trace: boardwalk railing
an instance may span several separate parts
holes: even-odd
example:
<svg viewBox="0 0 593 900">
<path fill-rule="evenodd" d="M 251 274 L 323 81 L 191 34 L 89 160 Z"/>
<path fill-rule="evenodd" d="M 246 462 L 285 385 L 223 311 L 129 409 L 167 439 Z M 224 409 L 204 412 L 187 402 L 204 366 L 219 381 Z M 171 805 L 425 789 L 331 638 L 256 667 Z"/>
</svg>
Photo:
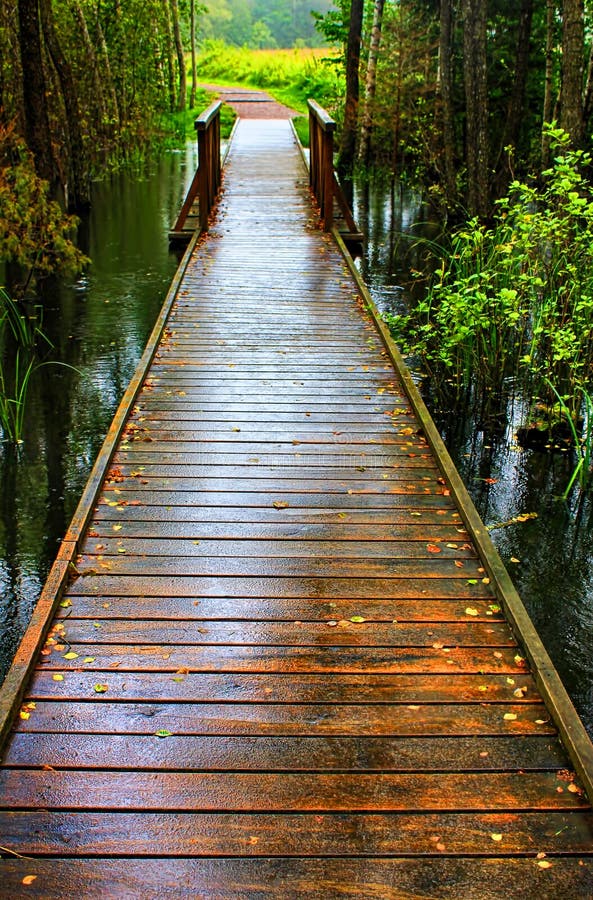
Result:
<svg viewBox="0 0 593 900">
<path fill-rule="evenodd" d="M 334 153 L 334 136 L 336 124 L 329 114 L 315 101 L 309 98 L 310 166 L 310 186 L 319 206 L 324 229 L 329 232 L 334 226 L 334 205 L 336 201 L 346 226 L 346 231 L 342 233 L 342 238 L 347 242 L 359 243 L 364 238 L 358 229 L 347 201 L 335 174 L 333 157 Z"/>
<path fill-rule="evenodd" d="M 204 232 L 208 230 L 208 219 L 221 184 L 221 158 L 220 117 L 221 101 L 215 101 L 195 121 L 194 126 L 197 132 L 198 150 L 198 166 L 191 185 L 176 222 L 169 235 L 171 240 L 188 240 L 194 230 L 186 228 L 186 223 L 197 197 L 199 206 L 199 229 Z"/>
</svg>

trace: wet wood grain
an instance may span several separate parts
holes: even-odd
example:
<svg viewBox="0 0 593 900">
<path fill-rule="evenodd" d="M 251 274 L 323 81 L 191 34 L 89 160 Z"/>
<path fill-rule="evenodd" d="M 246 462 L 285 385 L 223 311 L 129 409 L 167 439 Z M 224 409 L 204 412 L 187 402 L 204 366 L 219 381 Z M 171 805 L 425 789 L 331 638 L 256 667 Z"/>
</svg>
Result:
<svg viewBox="0 0 593 900">
<path fill-rule="evenodd" d="M 593 893 L 593 821 L 591 809 L 539 690 L 542 682 L 505 618 L 505 601 L 481 548 L 483 527 L 457 501 L 450 471 L 428 446 L 428 427 L 412 410 L 405 388 L 343 258 L 317 227 L 300 158 L 286 122 L 239 126 L 216 219 L 175 285 L 175 300 L 150 365 L 118 419 L 119 442 L 111 444 L 87 507 L 70 526 L 66 588 L 21 704 L 0 770 L 3 889 L 11 896 L 284 898 L 320 897 L 399 898 L 590 897 Z"/>
</svg>

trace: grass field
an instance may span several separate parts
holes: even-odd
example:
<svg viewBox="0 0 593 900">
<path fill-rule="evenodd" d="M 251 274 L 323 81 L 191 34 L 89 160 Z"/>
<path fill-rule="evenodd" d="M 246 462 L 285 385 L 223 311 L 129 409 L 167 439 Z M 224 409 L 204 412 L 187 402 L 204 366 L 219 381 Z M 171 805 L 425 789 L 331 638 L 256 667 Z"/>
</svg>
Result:
<svg viewBox="0 0 593 900">
<path fill-rule="evenodd" d="M 228 46 L 220 42 L 207 42 L 203 47 L 198 59 L 198 76 L 201 81 L 236 86 L 240 85 L 266 90 L 277 100 L 304 114 L 307 110 L 306 104 L 307 98 L 312 98 L 333 111 L 343 93 L 343 79 L 340 68 L 329 58 L 336 53 L 329 49 L 253 50 Z"/>
</svg>

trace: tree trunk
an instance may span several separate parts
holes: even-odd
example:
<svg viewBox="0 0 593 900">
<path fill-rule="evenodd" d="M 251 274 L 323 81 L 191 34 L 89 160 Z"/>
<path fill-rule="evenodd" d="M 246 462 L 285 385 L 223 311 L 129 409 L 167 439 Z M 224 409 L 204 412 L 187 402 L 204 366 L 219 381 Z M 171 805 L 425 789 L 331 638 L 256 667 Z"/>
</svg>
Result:
<svg viewBox="0 0 593 900">
<path fill-rule="evenodd" d="M 171 18 L 171 7 L 169 1 L 165 5 L 166 31 L 167 68 L 168 76 L 169 108 L 171 112 L 175 111 L 176 105 L 175 72 L 173 28 Z"/>
<path fill-rule="evenodd" d="M 584 135 L 583 95 L 584 46 L 584 0 L 563 0 L 562 74 L 562 81 L 560 115 L 560 125 L 570 136 L 574 144 L 578 146 L 582 144 Z"/>
<path fill-rule="evenodd" d="M 108 49 L 103 30 L 97 14 L 96 24 L 97 37 L 104 69 L 104 77 L 106 89 L 110 100 L 111 109 L 110 113 L 114 129 L 123 122 L 120 111 L 120 106 L 115 88 Z"/>
<path fill-rule="evenodd" d="M 46 48 L 57 75 L 63 100 L 66 119 L 65 128 L 69 146 L 69 166 L 71 181 L 65 185 L 67 205 L 72 209 L 85 209 L 90 205 L 90 188 L 86 152 L 81 125 L 81 113 L 72 70 L 68 61 L 63 54 L 56 32 L 51 4 L 51 0 L 39 0 L 41 21 Z"/>
<path fill-rule="evenodd" d="M 187 79 L 184 52 L 180 28 L 178 4 L 177 0 L 170 0 L 171 6 L 173 31 L 178 68 L 179 80 L 179 88 L 177 102 L 177 109 L 181 112 L 185 110 L 187 93 Z"/>
<path fill-rule="evenodd" d="M 34 158 L 35 168 L 38 175 L 49 183 L 51 192 L 55 191 L 59 183 L 58 171 L 52 153 L 52 145 L 47 102 L 45 76 L 43 66 L 38 0 L 18 0 L 19 30 L 19 38 L 23 83 L 25 138 Z"/>
<path fill-rule="evenodd" d="M 520 137 L 521 127 L 524 117 L 527 80 L 529 64 L 529 55 L 534 1 L 530 0 L 522 0 L 519 18 L 513 85 L 507 109 L 507 117 L 500 147 L 497 166 L 496 183 L 497 194 L 500 196 L 505 193 L 509 183 L 510 171 L 508 163 L 509 153 L 506 148 L 516 148 Z"/>
<path fill-rule="evenodd" d="M 375 0 L 369 54 L 367 67 L 364 111 L 360 138 L 359 159 L 364 166 L 368 165 L 372 130 L 373 106 L 376 90 L 376 83 L 377 67 L 381 37 L 383 12 L 385 0 Z"/>
<path fill-rule="evenodd" d="M 439 78 L 439 85 L 442 113 L 442 132 L 444 167 L 444 183 L 446 199 L 450 203 L 455 202 L 457 193 L 455 166 L 456 149 L 453 102 L 453 72 L 452 59 L 453 37 L 453 9 L 452 0 L 441 0 L 440 7 Z"/>
<path fill-rule="evenodd" d="M 466 157 L 468 176 L 468 207 L 471 214 L 484 218 L 489 215 L 488 164 L 488 139 L 487 124 L 488 120 L 487 105 L 487 64 L 486 47 L 487 25 L 486 0 L 462 0 L 462 6 L 464 30 L 464 74 L 466 105 Z"/>
<path fill-rule="evenodd" d="M 196 100 L 197 82 L 196 44 L 196 17 L 195 0 L 191 0 L 190 5 L 190 31 L 191 53 L 191 81 L 190 104 L 190 109 L 194 109 Z"/>
<path fill-rule="evenodd" d="M 346 65 L 346 97 L 344 118 L 338 162 L 338 171 L 341 176 L 347 178 L 352 174 L 355 156 L 359 98 L 359 70 L 364 0 L 351 0 Z"/>
<path fill-rule="evenodd" d="M 546 36 L 544 98 L 542 119 L 544 125 L 552 122 L 554 114 L 553 82 L 554 76 L 554 50 L 556 42 L 555 37 L 556 7 L 556 0 L 547 0 L 546 19 Z M 542 133 L 541 150 L 541 164 L 542 170 L 548 169 L 550 162 L 550 140 L 548 134 Z"/>
<path fill-rule="evenodd" d="M 522 0 L 518 30 L 513 87 L 509 103 L 505 129 L 503 146 L 508 145 L 517 146 L 525 109 L 525 96 L 529 63 L 529 54 L 534 3 L 533 0 Z"/>
<path fill-rule="evenodd" d="M 87 60 L 90 68 L 92 85 L 96 107 L 97 124 L 98 133 L 103 134 L 110 130 L 108 120 L 108 114 L 102 80 L 97 57 L 89 32 L 87 22 L 79 0 L 72 0 L 71 6 L 72 12 L 79 29 Z"/>
</svg>

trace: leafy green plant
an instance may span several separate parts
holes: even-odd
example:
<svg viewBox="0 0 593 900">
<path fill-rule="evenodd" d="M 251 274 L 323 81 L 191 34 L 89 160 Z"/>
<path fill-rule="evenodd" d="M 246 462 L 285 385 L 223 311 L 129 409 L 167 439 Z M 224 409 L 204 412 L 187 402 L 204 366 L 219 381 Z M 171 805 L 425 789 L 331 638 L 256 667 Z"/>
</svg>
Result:
<svg viewBox="0 0 593 900">
<path fill-rule="evenodd" d="M 58 203 L 50 199 L 47 183 L 36 175 L 31 156 L 22 138 L 16 134 L 13 126 L 0 126 L 0 227 L 0 259 L 17 263 L 27 272 L 39 275 L 58 273 L 69 275 L 77 274 L 88 261 L 72 240 L 79 220 L 74 217 L 65 215 Z"/>
<path fill-rule="evenodd" d="M 506 197 L 499 201 L 493 223 L 488 226 L 474 218 L 455 232 L 447 249 L 436 247 L 440 260 L 423 299 L 404 316 L 387 318 L 404 352 L 420 356 L 425 367 L 439 381 L 455 382 L 457 389 L 502 392 L 511 385 L 529 394 L 531 401 L 556 402 L 556 385 L 573 422 L 590 396 L 593 377 L 593 186 L 586 175 L 593 161 L 589 153 L 571 148 L 567 134 L 555 127 L 548 129 L 555 154 L 552 166 L 543 174 L 542 183 L 513 181 Z"/>
</svg>

